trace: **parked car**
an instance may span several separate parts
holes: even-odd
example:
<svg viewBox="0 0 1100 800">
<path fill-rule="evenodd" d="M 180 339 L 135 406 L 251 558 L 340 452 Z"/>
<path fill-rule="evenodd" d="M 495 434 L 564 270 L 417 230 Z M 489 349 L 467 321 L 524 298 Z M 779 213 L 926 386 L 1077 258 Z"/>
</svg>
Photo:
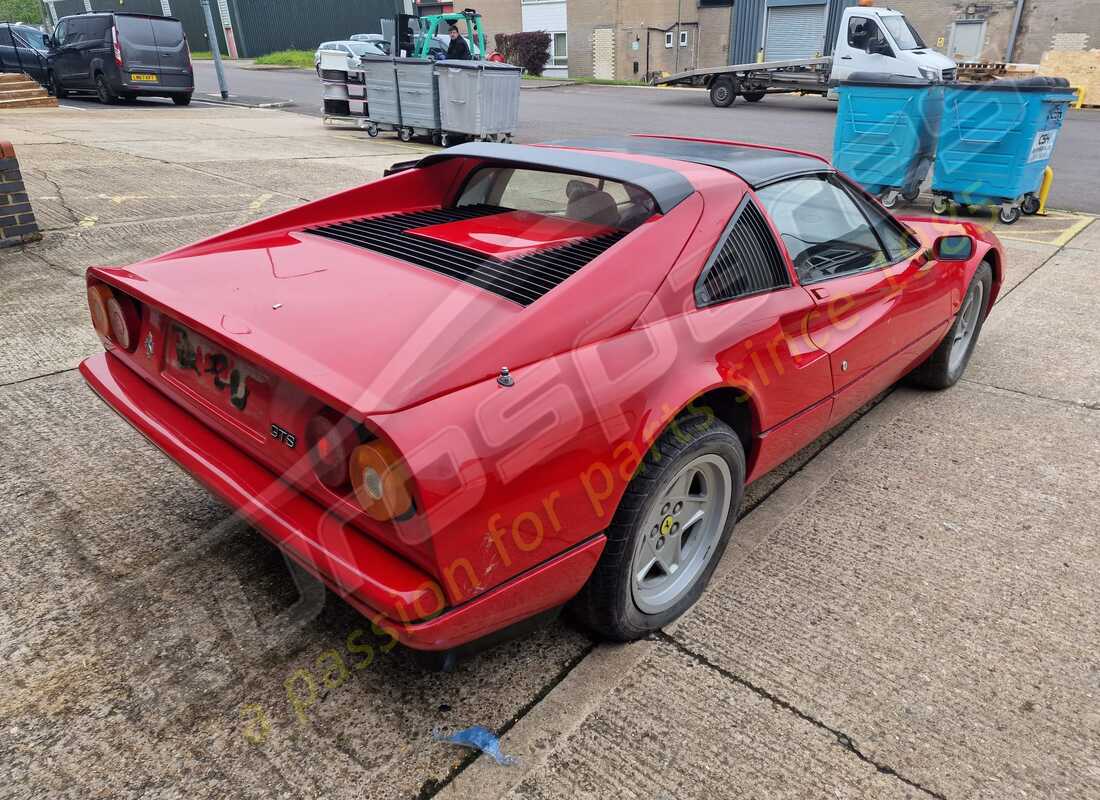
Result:
<svg viewBox="0 0 1100 800">
<path fill-rule="evenodd" d="M 59 20 L 49 44 L 49 82 L 59 99 L 74 91 L 94 91 L 104 104 L 143 96 L 169 97 L 178 105 L 189 105 L 195 88 L 189 48 L 181 23 L 175 18 L 132 13 L 90 13 L 64 17 Z"/>
<path fill-rule="evenodd" d="M 92 322 L 106 349 L 81 363 L 83 378 L 113 409 L 270 539 L 392 636 L 447 663 L 477 640 L 568 605 L 583 624 L 610 640 L 634 640 L 670 623 L 698 599 L 734 531 L 744 489 L 905 376 L 921 386 L 946 389 L 961 378 L 1002 280 L 1004 253 L 995 236 L 972 223 L 896 217 L 817 155 L 763 146 L 646 136 L 528 146 L 471 142 L 392 167 L 386 178 L 254 222 L 137 265 L 86 272 Z"/>
<path fill-rule="evenodd" d="M 349 37 L 349 41 L 366 42 L 371 43 L 378 47 L 387 56 L 390 52 L 390 42 L 384 39 L 381 34 L 354 34 Z"/>
<path fill-rule="evenodd" d="M 42 30 L 23 23 L 0 23 L 0 72 L 23 72 L 43 84 L 47 83 L 47 48 L 45 43 L 46 35 Z"/>
<path fill-rule="evenodd" d="M 320 63 L 322 50 L 330 50 L 343 52 L 347 59 L 347 70 L 358 70 L 361 66 L 360 58 L 364 55 L 385 55 L 384 50 L 378 44 L 371 42 L 344 40 L 321 43 L 315 53 L 315 69 L 320 76 Z"/>
</svg>

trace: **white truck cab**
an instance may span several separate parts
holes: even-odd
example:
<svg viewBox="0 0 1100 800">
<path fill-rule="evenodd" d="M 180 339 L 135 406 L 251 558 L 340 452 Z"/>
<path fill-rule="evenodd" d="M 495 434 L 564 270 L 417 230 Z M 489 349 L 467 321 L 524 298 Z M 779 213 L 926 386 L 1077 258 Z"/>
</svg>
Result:
<svg viewBox="0 0 1100 800">
<path fill-rule="evenodd" d="M 936 80 L 951 80 L 955 79 L 956 63 L 945 55 L 927 48 L 919 34 L 902 13 L 891 9 L 868 6 L 854 6 L 844 10 L 834 49 L 830 82 L 843 80 L 854 72 L 871 72 L 886 75 L 897 75 Z"/>
</svg>

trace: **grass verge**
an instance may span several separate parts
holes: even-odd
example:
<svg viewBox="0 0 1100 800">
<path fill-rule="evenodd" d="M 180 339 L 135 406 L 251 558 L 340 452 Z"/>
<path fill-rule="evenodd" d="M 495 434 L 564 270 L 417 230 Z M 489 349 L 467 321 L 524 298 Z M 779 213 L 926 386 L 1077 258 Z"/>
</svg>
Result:
<svg viewBox="0 0 1100 800">
<path fill-rule="evenodd" d="M 311 69 L 314 67 L 314 52 L 307 50 L 282 50 L 260 56 L 255 59 L 255 63 L 261 65 L 267 65 L 286 66 Z"/>
</svg>

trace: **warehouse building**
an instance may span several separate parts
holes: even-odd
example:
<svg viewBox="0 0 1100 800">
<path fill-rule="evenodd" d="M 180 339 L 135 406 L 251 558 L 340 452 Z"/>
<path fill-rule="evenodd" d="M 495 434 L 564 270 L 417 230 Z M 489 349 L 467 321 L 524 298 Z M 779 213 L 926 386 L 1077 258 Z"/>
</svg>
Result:
<svg viewBox="0 0 1100 800">
<path fill-rule="evenodd" d="M 248 58 L 283 49 L 315 49 L 321 41 L 341 39 L 355 33 L 381 33 L 380 19 L 391 18 L 406 7 L 402 0 L 248 0 L 209 0 L 221 51 L 236 57 Z M 212 50 L 199 0 L 44 0 L 51 25 L 62 16 L 93 11 L 133 12 L 173 16 L 181 20 L 191 49 L 195 51 Z"/>
<path fill-rule="evenodd" d="M 626 80 L 643 80 L 649 76 L 732 63 L 812 57 L 829 54 L 843 10 L 858 0 L 480 0 L 478 6 L 489 34 L 541 29 L 552 35 L 552 65 L 558 74 Z M 932 49 L 942 51 L 961 61 L 1007 61 L 1038 63 L 1047 52 L 1100 48 L 1100 17 L 1095 0 L 880 0 L 876 3 L 904 12 Z"/>
</svg>

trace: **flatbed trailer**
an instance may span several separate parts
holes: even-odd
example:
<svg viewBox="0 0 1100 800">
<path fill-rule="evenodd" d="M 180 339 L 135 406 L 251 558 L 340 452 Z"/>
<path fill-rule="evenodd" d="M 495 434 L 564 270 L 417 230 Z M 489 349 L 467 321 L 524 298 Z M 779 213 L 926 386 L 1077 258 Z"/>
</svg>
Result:
<svg viewBox="0 0 1100 800">
<path fill-rule="evenodd" d="M 687 71 L 654 81 L 656 85 L 692 85 L 708 87 L 711 103 L 719 107 L 730 106 L 739 94 L 749 102 L 757 102 L 768 94 L 795 93 L 827 95 L 829 90 L 828 84 L 833 61 L 831 56 L 817 58 L 780 61 L 754 62 Z"/>
</svg>

